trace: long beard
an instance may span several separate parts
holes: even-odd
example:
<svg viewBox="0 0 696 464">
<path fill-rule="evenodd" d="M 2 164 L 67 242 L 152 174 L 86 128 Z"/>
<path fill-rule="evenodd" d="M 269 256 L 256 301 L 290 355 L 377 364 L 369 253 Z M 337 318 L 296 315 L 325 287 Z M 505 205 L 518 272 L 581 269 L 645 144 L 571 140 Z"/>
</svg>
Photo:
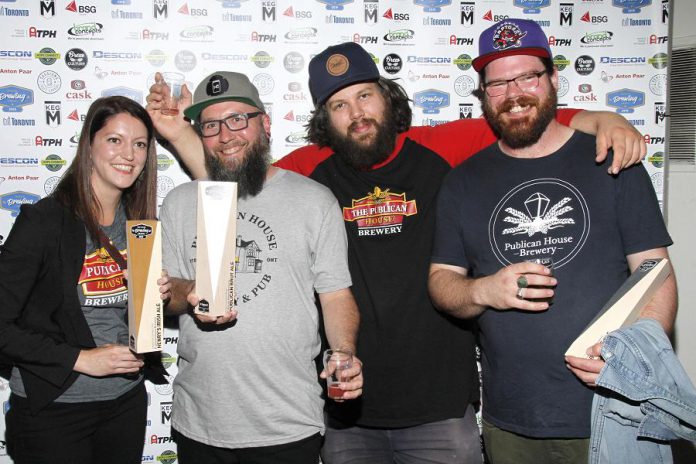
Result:
<svg viewBox="0 0 696 464">
<path fill-rule="evenodd" d="M 237 182 L 238 196 L 242 198 L 249 196 L 255 196 L 261 192 L 271 160 L 269 139 L 265 133 L 261 133 L 259 139 L 250 146 L 244 158 L 235 166 L 229 166 L 222 161 L 210 152 L 208 148 L 205 148 L 205 163 L 209 179 L 215 181 Z"/>
<path fill-rule="evenodd" d="M 386 160 L 390 155 L 394 149 L 397 133 L 393 115 L 387 110 L 385 113 L 384 121 L 380 124 L 374 119 L 370 118 L 366 118 L 362 121 L 352 123 L 349 127 L 349 133 L 357 123 L 369 122 L 374 125 L 376 129 L 376 133 L 372 141 L 368 143 L 362 143 L 358 142 L 351 137 L 341 134 L 331 125 L 329 125 L 328 132 L 330 141 L 329 145 L 336 154 L 340 158 L 347 164 L 357 170 L 367 170 L 372 166 Z"/>
<path fill-rule="evenodd" d="M 482 107 L 484 116 L 495 133 L 507 146 L 516 149 L 528 147 L 537 142 L 556 115 L 557 97 L 556 93 L 552 89 L 542 101 L 532 96 L 522 95 L 515 99 L 505 100 L 497 110 L 491 107 L 487 96 L 484 96 Z M 530 106 L 537 108 L 537 117 L 510 121 L 505 121 L 502 115 L 518 104 L 522 106 Z"/>
</svg>

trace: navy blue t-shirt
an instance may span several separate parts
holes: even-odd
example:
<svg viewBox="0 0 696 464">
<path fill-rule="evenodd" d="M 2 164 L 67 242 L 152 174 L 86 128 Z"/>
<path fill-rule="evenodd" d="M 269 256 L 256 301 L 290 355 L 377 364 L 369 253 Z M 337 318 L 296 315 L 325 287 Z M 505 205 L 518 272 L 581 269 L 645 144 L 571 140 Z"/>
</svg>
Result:
<svg viewBox="0 0 696 464">
<path fill-rule="evenodd" d="M 484 419 L 505 430 L 531 437 L 589 437 L 592 392 L 565 367 L 564 352 L 629 275 L 627 255 L 671 244 L 650 179 L 642 165 L 629 168 L 614 177 L 606 174 L 606 166 L 594 163 L 595 137 L 576 132 L 562 148 L 547 157 L 523 159 L 506 156 L 495 143 L 474 156 L 448 174 L 440 192 L 435 240 L 432 262 L 464 267 L 473 278 L 494 274 L 502 267 L 544 254 L 553 255 L 557 288 L 550 310 L 539 312 L 486 310 L 477 318 L 482 355 Z"/>
</svg>

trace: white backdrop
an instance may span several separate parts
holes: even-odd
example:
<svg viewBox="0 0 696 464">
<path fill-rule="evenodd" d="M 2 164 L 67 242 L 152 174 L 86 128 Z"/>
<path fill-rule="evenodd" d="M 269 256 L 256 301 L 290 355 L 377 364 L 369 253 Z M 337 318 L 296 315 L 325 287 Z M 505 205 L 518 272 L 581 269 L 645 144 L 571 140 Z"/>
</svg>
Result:
<svg viewBox="0 0 696 464">
<path fill-rule="evenodd" d="M 470 94 L 478 80 L 470 62 L 477 54 L 477 35 L 495 21 L 509 17 L 525 17 L 538 21 L 548 35 L 560 74 L 559 102 L 564 106 L 619 111 L 645 135 L 649 150 L 645 164 L 661 201 L 663 195 L 664 125 L 669 0 L 322 0 L 311 1 L 267 0 L 0 0 L 0 244 L 7 236 L 22 203 L 33 203 L 50 192 L 72 159 L 82 121 L 92 100 L 104 95 L 123 94 L 142 103 L 156 71 L 183 72 L 191 89 L 206 75 L 219 69 L 245 72 L 257 86 L 273 120 L 272 149 L 276 159 L 303 144 L 304 128 L 312 107 L 307 84 L 307 65 L 312 56 L 331 44 L 354 40 L 370 51 L 385 76 L 398 78 L 415 102 L 414 125 L 433 125 L 462 117 L 479 117 L 479 102 Z M 148 387 L 150 403 L 144 462 L 176 463 L 176 449 L 170 435 L 171 386 Z M 158 150 L 158 191 L 159 201 L 176 185 L 188 180 L 173 157 L 162 148 Z M 163 359 L 170 374 L 176 375 L 176 331 L 167 329 Z M 12 462 L 6 455 L 3 421 L 0 425 L 0 464 Z M 0 398 L 6 411 L 9 388 L 0 378 Z"/>
</svg>

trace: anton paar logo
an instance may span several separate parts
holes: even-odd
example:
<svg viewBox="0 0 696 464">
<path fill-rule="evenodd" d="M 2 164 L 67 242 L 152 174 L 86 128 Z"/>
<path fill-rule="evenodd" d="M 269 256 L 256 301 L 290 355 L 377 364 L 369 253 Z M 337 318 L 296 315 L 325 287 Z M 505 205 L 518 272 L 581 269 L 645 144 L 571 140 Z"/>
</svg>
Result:
<svg viewBox="0 0 696 464">
<path fill-rule="evenodd" d="M 566 181 L 552 178 L 542 178 L 525 182 L 515 187 L 506 194 L 495 207 L 489 222 L 489 240 L 495 256 L 504 266 L 525 260 L 541 254 L 553 255 L 556 267 L 561 267 L 573 258 L 583 246 L 589 234 L 590 226 L 589 210 L 586 201 L 578 189 Z"/>
<path fill-rule="evenodd" d="M 406 200 L 406 193 L 396 194 L 387 189 L 383 190 L 377 185 L 373 191 L 359 199 L 353 199 L 350 207 L 343 207 L 343 217 L 346 222 L 356 222 L 358 236 L 371 236 L 396 234 L 402 231 L 404 217 L 418 214 L 416 200 Z"/>
</svg>

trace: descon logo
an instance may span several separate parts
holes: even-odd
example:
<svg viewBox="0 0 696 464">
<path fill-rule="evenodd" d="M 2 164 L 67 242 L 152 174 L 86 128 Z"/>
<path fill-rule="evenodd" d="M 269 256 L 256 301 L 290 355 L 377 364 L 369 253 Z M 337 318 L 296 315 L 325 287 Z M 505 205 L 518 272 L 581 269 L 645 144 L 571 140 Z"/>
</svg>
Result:
<svg viewBox="0 0 696 464">
<path fill-rule="evenodd" d="M 442 108 L 444 108 L 450 105 L 450 95 L 448 93 L 434 89 L 423 90 L 414 94 L 414 106 L 421 108 L 424 114 L 438 114 Z"/>
</svg>

